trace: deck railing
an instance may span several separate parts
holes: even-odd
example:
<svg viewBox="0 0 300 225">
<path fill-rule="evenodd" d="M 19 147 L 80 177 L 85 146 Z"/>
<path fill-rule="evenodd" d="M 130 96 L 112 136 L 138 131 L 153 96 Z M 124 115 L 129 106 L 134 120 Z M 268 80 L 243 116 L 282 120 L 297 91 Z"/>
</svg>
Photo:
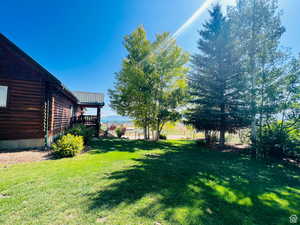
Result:
<svg viewBox="0 0 300 225">
<path fill-rule="evenodd" d="M 93 126 L 97 125 L 97 116 L 89 115 L 82 115 L 78 117 L 72 117 L 72 124 L 81 124 L 89 126 Z"/>
</svg>

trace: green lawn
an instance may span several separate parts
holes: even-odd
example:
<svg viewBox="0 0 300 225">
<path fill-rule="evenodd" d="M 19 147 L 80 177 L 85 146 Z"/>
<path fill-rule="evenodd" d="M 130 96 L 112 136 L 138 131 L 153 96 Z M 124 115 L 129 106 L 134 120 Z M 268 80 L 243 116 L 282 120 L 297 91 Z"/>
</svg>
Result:
<svg viewBox="0 0 300 225">
<path fill-rule="evenodd" d="M 136 141 L 103 140 L 94 143 L 92 151 L 73 158 L 7 166 L 0 165 L 0 223 L 5 225 L 32 224 L 42 225 L 49 224 L 98 224 L 127 225 L 166 224 L 241 225 L 254 224 L 269 225 L 276 224 L 280 225 L 289 224 L 289 216 L 293 214 L 300 216 L 300 169 L 284 166 L 278 163 L 267 163 L 249 160 L 246 156 L 242 157 L 234 153 L 223 153 L 200 149 L 192 142 L 184 141 L 170 141 L 155 143 Z"/>
</svg>

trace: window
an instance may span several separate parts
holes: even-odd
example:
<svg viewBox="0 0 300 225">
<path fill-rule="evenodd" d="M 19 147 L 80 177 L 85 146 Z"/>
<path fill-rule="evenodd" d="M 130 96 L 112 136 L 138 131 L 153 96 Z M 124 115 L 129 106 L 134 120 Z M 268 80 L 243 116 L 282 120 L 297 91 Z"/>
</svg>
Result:
<svg viewBox="0 0 300 225">
<path fill-rule="evenodd" d="M 0 86 L 0 107 L 6 107 L 7 105 L 7 97 L 8 87 L 6 86 Z"/>
</svg>

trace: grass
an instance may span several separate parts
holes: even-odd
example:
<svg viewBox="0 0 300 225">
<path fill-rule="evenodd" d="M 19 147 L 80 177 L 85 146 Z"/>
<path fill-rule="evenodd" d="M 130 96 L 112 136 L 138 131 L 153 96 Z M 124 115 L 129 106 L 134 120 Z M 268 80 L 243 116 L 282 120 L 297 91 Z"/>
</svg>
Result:
<svg viewBox="0 0 300 225">
<path fill-rule="evenodd" d="M 0 223 L 5 225 L 32 224 L 42 225 L 49 224 L 93 224 L 132 225 L 161 224 L 246 225 L 254 224 L 265 225 L 280 225 L 289 224 L 289 216 L 293 214 L 300 216 L 300 168 L 295 168 L 276 163 L 266 163 L 252 160 L 234 153 L 224 153 L 200 149 L 193 142 L 185 141 L 168 141 L 156 143 L 139 141 L 113 140 L 102 140 L 93 143 L 93 150 L 73 158 L 47 161 L 9 166 L 0 165 Z"/>
</svg>

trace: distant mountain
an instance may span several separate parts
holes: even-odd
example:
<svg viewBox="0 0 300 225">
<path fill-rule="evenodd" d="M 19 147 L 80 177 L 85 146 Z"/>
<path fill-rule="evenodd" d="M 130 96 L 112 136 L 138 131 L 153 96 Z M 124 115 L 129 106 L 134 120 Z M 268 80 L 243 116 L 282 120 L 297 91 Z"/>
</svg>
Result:
<svg viewBox="0 0 300 225">
<path fill-rule="evenodd" d="M 102 122 L 107 123 L 124 123 L 129 122 L 132 120 L 128 117 L 126 117 L 117 115 L 113 115 L 111 116 L 103 116 L 101 119 Z"/>
</svg>

